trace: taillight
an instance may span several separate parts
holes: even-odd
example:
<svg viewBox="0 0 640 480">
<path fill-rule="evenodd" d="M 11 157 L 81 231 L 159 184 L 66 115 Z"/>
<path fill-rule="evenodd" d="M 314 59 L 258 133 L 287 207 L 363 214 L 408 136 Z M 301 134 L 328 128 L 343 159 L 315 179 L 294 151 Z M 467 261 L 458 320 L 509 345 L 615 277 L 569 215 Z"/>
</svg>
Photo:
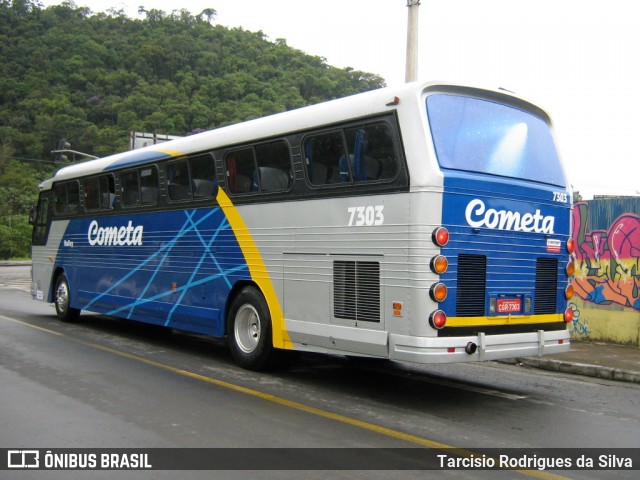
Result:
<svg viewBox="0 0 640 480">
<path fill-rule="evenodd" d="M 564 313 L 564 319 L 566 323 L 569 323 L 573 321 L 574 316 L 574 312 L 570 307 L 566 309 Z"/>
<path fill-rule="evenodd" d="M 431 259 L 430 266 L 432 271 L 437 274 L 442 274 L 446 272 L 448 267 L 448 261 L 446 257 L 442 255 L 437 255 Z"/>
<path fill-rule="evenodd" d="M 570 277 L 574 275 L 575 271 L 575 266 L 574 262 L 571 261 L 567 263 L 566 270 L 566 274 Z"/>
<path fill-rule="evenodd" d="M 448 243 L 449 239 L 449 234 L 448 230 L 444 227 L 438 227 L 433 231 L 432 236 L 432 240 L 436 246 L 443 247 Z"/>
<path fill-rule="evenodd" d="M 570 283 L 565 289 L 565 297 L 568 301 L 569 300 L 573 297 L 574 293 L 574 290 L 572 285 Z"/>
<path fill-rule="evenodd" d="M 442 283 L 439 282 L 432 285 L 429 292 L 432 300 L 437 302 L 441 302 L 445 300 L 447 296 L 447 287 Z"/>
<path fill-rule="evenodd" d="M 441 310 L 436 310 L 431 314 L 429 318 L 429 322 L 432 327 L 436 329 L 441 329 L 445 326 L 447 318 L 445 313 Z"/>
<path fill-rule="evenodd" d="M 572 254 L 575 250 L 575 242 L 572 237 L 569 239 L 568 239 L 566 244 L 566 248 L 569 254 Z"/>
</svg>

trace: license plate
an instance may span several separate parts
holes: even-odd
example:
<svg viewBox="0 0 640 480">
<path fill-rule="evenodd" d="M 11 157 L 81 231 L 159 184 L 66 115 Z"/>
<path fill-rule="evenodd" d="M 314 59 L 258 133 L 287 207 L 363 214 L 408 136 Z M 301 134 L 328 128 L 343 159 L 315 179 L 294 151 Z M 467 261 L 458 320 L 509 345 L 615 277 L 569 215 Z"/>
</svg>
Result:
<svg viewBox="0 0 640 480">
<path fill-rule="evenodd" d="M 522 303 L 521 299 L 497 299 L 497 313 L 519 313 L 521 310 Z"/>
</svg>

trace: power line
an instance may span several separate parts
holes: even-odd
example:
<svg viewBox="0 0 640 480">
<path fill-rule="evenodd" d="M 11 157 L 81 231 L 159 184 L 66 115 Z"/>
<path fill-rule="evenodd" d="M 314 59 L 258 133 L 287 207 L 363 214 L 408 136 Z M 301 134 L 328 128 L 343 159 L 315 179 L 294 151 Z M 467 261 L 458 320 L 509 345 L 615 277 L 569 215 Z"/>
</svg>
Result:
<svg viewBox="0 0 640 480">
<path fill-rule="evenodd" d="M 39 163 L 56 164 L 55 160 L 34 159 L 4 155 L 0 155 L 0 158 L 11 160 L 15 160 L 33 162 Z"/>
</svg>

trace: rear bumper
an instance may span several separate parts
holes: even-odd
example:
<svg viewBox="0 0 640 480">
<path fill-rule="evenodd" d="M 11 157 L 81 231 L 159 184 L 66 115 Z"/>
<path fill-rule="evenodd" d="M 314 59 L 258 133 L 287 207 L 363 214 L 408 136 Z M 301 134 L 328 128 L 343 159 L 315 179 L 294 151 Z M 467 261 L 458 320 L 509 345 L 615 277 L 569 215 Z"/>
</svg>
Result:
<svg viewBox="0 0 640 480">
<path fill-rule="evenodd" d="M 541 330 L 537 332 L 497 335 L 486 335 L 482 333 L 473 336 L 455 337 L 415 337 L 390 334 L 389 343 L 389 357 L 395 360 L 419 363 L 444 363 L 485 361 L 528 356 L 538 356 L 568 352 L 570 348 L 570 334 L 568 330 L 548 331 Z"/>
</svg>

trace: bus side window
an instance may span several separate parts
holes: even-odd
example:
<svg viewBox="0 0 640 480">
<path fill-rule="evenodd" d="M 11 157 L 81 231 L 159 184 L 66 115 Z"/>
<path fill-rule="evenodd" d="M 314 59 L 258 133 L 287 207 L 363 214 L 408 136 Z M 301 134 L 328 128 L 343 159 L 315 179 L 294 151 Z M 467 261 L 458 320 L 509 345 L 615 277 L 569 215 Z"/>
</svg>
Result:
<svg viewBox="0 0 640 480">
<path fill-rule="evenodd" d="M 54 188 L 55 200 L 55 214 L 65 214 L 67 210 L 67 193 L 66 184 L 56 184 Z"/>
<path fill-rule="evenodd" d="M 140 184 L 140 199 L 142 204 L 149 205 L 154 205 L 158 203 L 159 184 L 159 180 L 157 168 L 154 166 L 141 168 L 139 172 L 140 176 L 139 180 Z"/>
<path fill-rule="evenodd" d="M 94 178 L 85 179 L 84 183 L 85 203 L 85 208 L 88 210 L 95 210 L 99 208 L 99 184 L 98 177 L 92 177 Z"/>
<path fill-rule="evenodd" d="M 125 206 L 134 206 L 140 204 L 140 192 L 138 174 L 138 169 L 124 172 L 120 174 L 121 198 L 122 204 Z"/>
<path fill-rule="evenodd" d="M 203 154 L 189 159 L 193 192 L 194 198 L 206 198 L 214 196 L 217 194 L 214 158 L 211 154 Z"/>
<path fill-rule="evenodd" d="M 113 175 L 109 174 L 110 175 L 103 175 L 99 177 L 100 181 L 100 208 L 105 210 L 113 208 L 114 203 L 115 199 L 115 181 Z"/>
<path fill-rule="evenodd" d="M 115 195 L 114 180 L 112 175 L 100 175 L 102 176 L 86 179 L 84 182 L 85 208 L 88 210 L 96 210 L 100 209 L 104 210 L 112 208 Z"/>
<path fill-rule="evenodd" d="M 392 136 L 389 128 L 384 122 L 355 128 L 347 129 L 345 133 L 349 150 L 349 159 L 356 182 L 363 182 L 390 179 L 394 178 L 398 170 L 399 161 L 395 153 Z"/>
<path fill-rule="evenodd" d="M 303 148 L 308 179 L 312 185 L 320 185 L 350 182 L 351 174 L 350 174 L 348 162 L 346 162 L 346 151 L 341 130 L 307 137 L 304 141 Z"/>
<path fill-rule="evenodd" d="M 169 200 L 174 201 L 182 201 L 191 199 L 191 192 L 189 170 L 187 160 L 180 160 L 167 165 L 167 187 Z"/>
<path fill-rule="evenodd" d="M 79 183 L 76 181 L 72 181 L 67 184 L 67 193 L 68 209 L 68 213 L 78 213 L 80 206 L 80 200 Z"/>
<path fill-rule="evenodd" d="M 293 178 L 290 152 L 287 144 L 283 141 L 278 141 L 272 143 L 257 145 L 255 149 L 260 185 L 261 192 L 281 192 L 289 190 Z"/>
<path fill-rule="evenodd" d="M 256 171 L 256 167 L 253 148 L 245 148 L 240 150 L 236 150 L 225 155 L 225 161 L 227 172 L 227 183 L 230 193 L 235 194 L 245 194 L 258 191 L 258 180 Z"/>
<path fill-rule="evenodd" d="M 80 196 L 79 191 L 79 185 L 78 181 L 71 181 L 55 185 L 54 189 L 55 199 L 55 213 L 60 215 L 78 213 L 79 209 Z"/>
</svg>

